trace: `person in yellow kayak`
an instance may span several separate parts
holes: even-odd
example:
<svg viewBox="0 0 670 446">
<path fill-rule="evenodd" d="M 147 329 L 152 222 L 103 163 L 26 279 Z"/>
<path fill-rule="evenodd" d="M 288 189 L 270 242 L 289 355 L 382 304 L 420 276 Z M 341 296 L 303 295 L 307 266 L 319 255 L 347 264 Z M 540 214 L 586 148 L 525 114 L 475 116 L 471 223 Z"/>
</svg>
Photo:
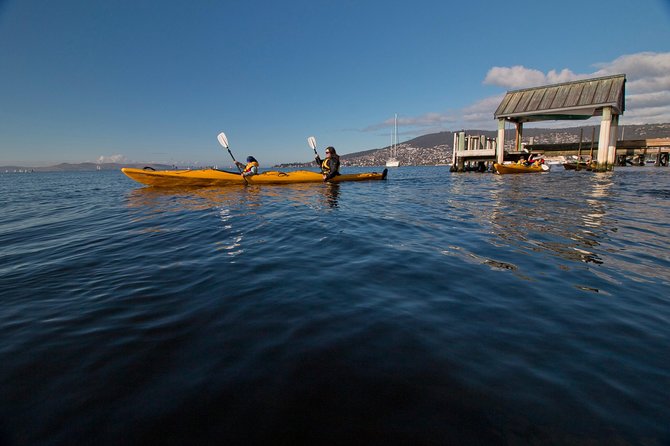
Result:
<svg viewBox="0 0 670 446">
<path fill-rule="evenodd" d="M 252 156 L 248 156 L 246 160 L 247 164 L 245 165 L 237 161 L 235 161 L 236 164 L 241 171 L 241 177 L 247 177 L 252 176 L 257 174 L 259 165 L 258 161 Z"/>
<path fill-rule="evenodd" d="M 337 155 L 334 147 L 330 146 L 325 149 L 326 158 L 322 161 L 318 154 L 315 157 L 316 162 L 321 169 L 323 177 L 323 181 L 327 181 L 340 174 L 339 172 L 340 162 L 339 156 Z"/>
</svg>

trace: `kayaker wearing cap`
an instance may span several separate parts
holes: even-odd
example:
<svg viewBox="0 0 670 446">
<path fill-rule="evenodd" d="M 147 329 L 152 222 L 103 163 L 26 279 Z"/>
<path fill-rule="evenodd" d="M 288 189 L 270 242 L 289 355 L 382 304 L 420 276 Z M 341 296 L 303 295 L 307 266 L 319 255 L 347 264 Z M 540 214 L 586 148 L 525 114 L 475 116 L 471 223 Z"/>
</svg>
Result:
<svg viewBox="0 0 670 446">
<path fill-rule="evenodd" d="M 326 159 L 321 160 L 317 153 L 315 157 L 316 162 L 320 166 L 322 173 L 324 181 L 327 181 L 340 174 L 339 173 L 340 162 L 339 157 L 336 153 L 334 147 L 330 146 L 325 149 Z"/>
<path fill-rule="evenodd" d="M 258 169 L 259 165 L 258 161 L 252 156 L 248 156 L 246 160 L 247 162 L 246 166 L 238 161 L 235 161 L 236 165 L 241 169 L 243 169 L 240 176 L 247 177 L 252 176 L 258 173 Z"/>
</svg>

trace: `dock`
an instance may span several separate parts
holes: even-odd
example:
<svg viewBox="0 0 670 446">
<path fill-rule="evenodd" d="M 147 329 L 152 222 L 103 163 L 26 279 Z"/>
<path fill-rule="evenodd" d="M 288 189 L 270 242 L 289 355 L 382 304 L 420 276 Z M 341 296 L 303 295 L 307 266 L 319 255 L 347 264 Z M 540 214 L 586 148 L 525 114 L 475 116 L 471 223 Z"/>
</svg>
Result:
<svg viewBox="0 0 670 446">
<path fill-rule="evenodd" d="M 618 166 L 633 165 L 645 165 L 648 160 L 654 160 L 655 166 L 669 166 L 670 150 L 670 138 L 653 138 L 651 139 L 622 140 L 616 142 L 615 163 Z M 545 144 L 529 144 L 525 145 L 525 149 L 531 153 L 547 157 L 562 156 L 573 156 L 577 157 L 588 156 L 592 159 L 597 156 L 597 140 L 594 145 L 589 141 L 584 144 L 580 143 Z M 595 145 L 595 149 L 591 147 Z"/>
<path fill-rule="evenodd" d="M 494 162 L 516 161 L 521 158 L 526 158 L 531 154 L 547 156 L 578 156 L 589 154 L 595 171 L 607 171 L 619 166 L 630 164 L 644 165 L 647 159 L 654 159 L 657 166 L 668 166 L 670 154 L 670 138 L 641 139 L 617 141 L 619 118 L 625 112 L 625 73 L 617 75 L 595 78 L 518 90 L 508 91 L 493 116 L 498 122 L 497 138 L 488 138 L 483 135 L 466 135 L 464 131 L 454 134 L 452 170 L 460 172 L 470 170 L 487 171 L 487 165 Z M 595 116 L 602 116 L 597 139 L 593 133 L 587 148 L 581 135 L 579 143 L 545 144 L 522 144 L 524 123 L 554 120 L 585 120 Z M 515 127 L 515 139 L 511 145 L 505 143 L 505 132 L 507 123 Z"/>
</svg>

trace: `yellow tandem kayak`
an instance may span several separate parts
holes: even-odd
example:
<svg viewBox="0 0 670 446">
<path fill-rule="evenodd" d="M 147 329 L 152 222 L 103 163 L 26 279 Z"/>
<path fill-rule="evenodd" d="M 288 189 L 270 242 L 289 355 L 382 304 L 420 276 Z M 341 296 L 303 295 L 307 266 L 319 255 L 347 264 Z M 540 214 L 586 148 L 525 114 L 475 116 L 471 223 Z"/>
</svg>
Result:
<svg viewBox="0 0 670 446">
<path fill-rule="evenodd" d="M 121 168 L 122 172 L 130 178 L 138 182 L 146 185 L 162 187 L 189 186 L 220 186 L 240 184 L 245 184 L 244 180 L 238 172 L 232 172 L 214 169 L 188 170 L 171 170 L 159 171 L 148 168 L 141 169 L 133 168 Z M 322 174 L 318 172 L 300 170 L 289 172 L 269 171 L 260 173 L 246 178 L 247 184 L 280 184 L 303 183 L 314 183 L 323 182 Z M 354 174 L 344 174 L 332 178 L 329 182 L 376 180 L 386 179 L 387 169 L 380 173 L 374 172 Z"/>
<path fill-rule="evenodd" d="M 547 171 L 549 170 L 548 166 L 540 164 L 532 164 L 528 166 L 521 164 L 502 164 L 494 163 L 494 167 L 498 174 L 507 174 L 530 173 Z"/>
</svg>

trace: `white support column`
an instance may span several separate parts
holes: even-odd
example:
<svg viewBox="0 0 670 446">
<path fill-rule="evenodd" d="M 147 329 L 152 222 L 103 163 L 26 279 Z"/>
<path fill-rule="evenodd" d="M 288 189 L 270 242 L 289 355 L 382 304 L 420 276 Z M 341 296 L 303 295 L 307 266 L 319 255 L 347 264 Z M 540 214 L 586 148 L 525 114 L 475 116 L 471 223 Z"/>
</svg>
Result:
<svg viewBox="0 0 670 446">
<path fill-rule="evenodd" d="M 456 167 L 456 153 L 458 149 L 458 132 L 454 132 L 453 136 L 454 136 L 452 149 L 452 166 Z"/>
<path fill-rule="evenodd" d="M 522 146 L 523 127 L 523 123 L 522 122 L 519 122 L 515 123 L 516 130 L 515 145 L 515 151 L 520 151 Z"/>
<path fill-rule="evenodd" d="M 498 134 L 496 142 L 496 161 L 498 164 L 502 164 L 504 159 L 505 130 L 505 119 L 498 119 Z"/>
<path fill-rule="evenodd" d="M 598 170 L 606 170 L 607 166 L 609 145 L 610 145 L 611 124 L 612 118 L 611 107 L 605 107 L 603 110 L 599 136 L 597 160 L 598 164 Z"/>
<path fill-rule="evenodd" d="M 619 115 L 612 115 L 612 121 L 610 135 L 610 139 L 608 149 L 608 155 L 607 162 L 610 167 L 614 166 L 616 162 L 616 150 L 618 135 L 618 127 Z"/>
<path fill-rule="evenodd" d="M 465 131 L 461 131 L 460 133 L 459 131 L 458 142 L 458 151 L 462 151 L 466 149 L 465 145 L 466 135 Z M 457 159 L 457 171 L 459 172 L 463 172 L 465 167 L 465 162 L 463 157 L 461 157 Z"/>
</svg>

